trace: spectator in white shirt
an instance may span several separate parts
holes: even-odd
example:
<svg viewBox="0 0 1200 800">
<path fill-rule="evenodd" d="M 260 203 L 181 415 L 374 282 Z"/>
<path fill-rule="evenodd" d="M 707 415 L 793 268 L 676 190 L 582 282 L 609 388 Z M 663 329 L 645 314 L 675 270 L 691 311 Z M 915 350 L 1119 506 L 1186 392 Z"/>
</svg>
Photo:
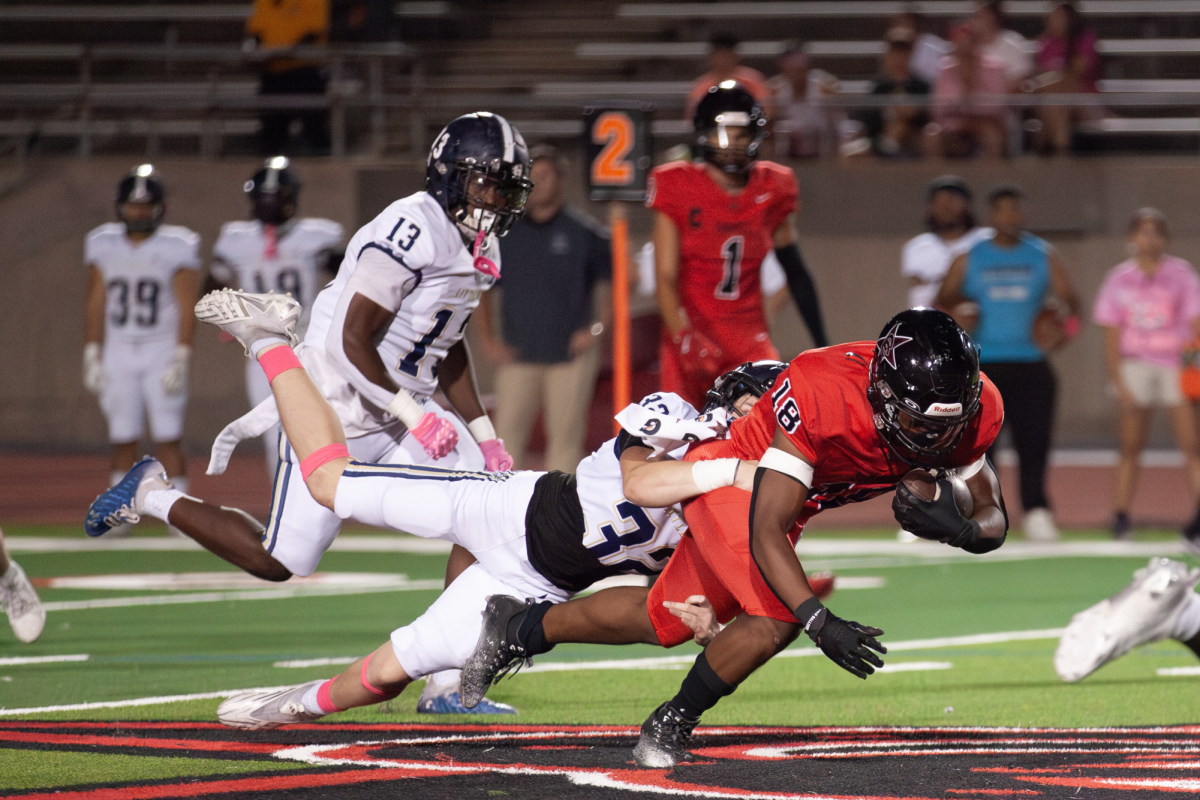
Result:
<svg viewBox="0 0 1200 800">
<path fill-rule="evenodd" d="M 1006 82 L 1010 91 L 1015 91 L 1021 82 L 1034 72 L 1034 54 L 1036 47 L 1018 33 L 1005 27 L 1006 20 L 1000 0 L 992 2 L 980 2 L 971 18 L 971 24 L 978 38 L 979 47 L 983 54 L 996 60 L 1002 65 Z"/>
<path fill-rule="evenodd" d="M 926 222 L 928 231 L 908 241 L 902 251 L 901 273 L 909 282 L 909 303 L 911 307 L 932 307 L 939 288 L 953 260 L 979 242 L 995 234 L 991 229 L 977 227 L 971 207 L 972 195 L 969 186 L 958 176 L 944 175 L 931 182 L 927 190 L 927 205 Z"/>
<path fill-rule="evenodd" d="M 905 29 L 911 33 L 910 38 L 914 43 L 909 68 L 914 75 L 932 86 L 936 81 L 941 68 L 942 57 L 950 54 L 951 46 L 949 42 L 937 35 L 923 30 L 923 18 L 914 12 L 904 12 L 893 17 L 888 27 L 889 31 Z"/>
</svg>

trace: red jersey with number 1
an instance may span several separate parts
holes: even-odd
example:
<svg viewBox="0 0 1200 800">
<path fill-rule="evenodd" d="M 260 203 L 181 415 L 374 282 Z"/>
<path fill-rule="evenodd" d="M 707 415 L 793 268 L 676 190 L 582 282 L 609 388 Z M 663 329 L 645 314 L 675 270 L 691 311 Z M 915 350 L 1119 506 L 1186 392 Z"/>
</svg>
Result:
<svg viewBox="0 0 1200 800">
<path fill-rule="evenodd" d="M 725 347 L 766 328 L 760 277 L 761 261 L 773 248 L 772 234 L 797 207 L 797 185 L 792 169 L 773 163 L 758 161 L 750 165 L 748 183 L 736 197 L 727 193 L 707 173 L 704 162 L 673 162 L 656 168 L 650 173 L 647 206 L 665 214 L 679 230 L 680 255 L 677 285 L 681 303 L 692 325 Z"/>
<path fill-rule="evenodd" d="M 866 394 L 869 364 L 877 345 L 871 340 L 806 351 L 795 358 L 777 380 L 772 391 L 763 395 L 746 417 L 733 421 L 727 441 L 695 444 L 686 456 L 687 461 L 724 457 L 758 460 L 769 446 L 779 429 L 814 467 L 813 484 L 797 527 L 820 511 L 862 501 L 891 490 L 912 467 L 891 454 L 875 429 L 872 409 Z M 955 450 L 945 459 L 945 468 L 967 467 L 984 455 L 995 439 L 1003 421 L 1003 400 L 993 383 L 984 376 L 980 409 L 968 424 Z"/>
</svg>

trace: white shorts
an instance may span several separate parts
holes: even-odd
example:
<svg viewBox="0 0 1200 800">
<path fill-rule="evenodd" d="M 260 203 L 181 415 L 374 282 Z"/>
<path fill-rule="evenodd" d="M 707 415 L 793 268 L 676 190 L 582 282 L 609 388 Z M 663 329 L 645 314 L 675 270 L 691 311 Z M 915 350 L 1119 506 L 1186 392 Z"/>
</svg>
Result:
<svg viewBox="0 0 1200 800">
<path fill-rule="evenodd" d="M 308 576 L 314 572 L 322 556 L 338 535 L 342 521 L 334 512 L 322 506 L 311 497 L 301 475 L 299 459 L 284 436 L 280 438 L 280 465 L 276 471 L 270 514 L 263 536 L 263 545 L 272 556 L 296 576 Z M 432 464 L 453 469 L 483 470 L 484 460 L 481 451 L 463 422 L 454 414 L 442 408 L 432 401 L 426 401 L 425 408 L 452 422 L 459 434 L 459 444 L 449 455 L 436 461 L 428 457 L 419 443 L 397 421 L 396 426 L 347 440 L 348 450 L 354 459 L 367 463 L 406 464 Z"/>
<path fill-rule="evenodd" d="M 394 631 L 391 635 L 393 649 L 406 674 L 414 679 L 449 669 L 461 669 L 477 645 L 482 625 L 482 615 L 489 595 L 504 594 L 523 598 L 522 589 L 494 576 L 479 562 L 465 569 L 456 579 L 421 616 L 411 623 Z"/>
<path fill-rule="evenodd" d="M 145 432 L 145 420 L 149 418 L 151 437 L 154 442 L 171 442 L 181 440 L 187 397 L 187 386 L 179 394 L 168 394 L 162 386 L 163 375 L 174 360 L 176 343 L 172 340 L 145 343 L 117 342 L 106 343 L 103 348 L 102 361 L 105 377 L 104 389 L 100 397 L 101 408 L 109 423 L 109 440 L 116 445 L 139 441 Z"/>
<path fill-rule="evenodd" d="M 1133 358 L 1124 358 L 1120 363 L 1121 378 L 1125 385 L 1133 396 L 1138 407 L 1145 408 L 1156 406 L 1172 407 L 1182 405 L 1184 400 L 1180 384 L 1180 369 L 1176 367 L 1168 367 Z"/>
<path fill-rule="evenodd" d="M 526 516 L 536 483 L 545 473 L 532 472 L 496 473 L 442 469 L 415 465 L 352 464 L 339 479 L 334 507 L 341 518 L 407 532 L 418 537 L 443 539 L 466 548 L 493 577 L 519 589 L 518 596 L 539 599 L 565 599 L 567 595 L 542 576 L 529 562 L 526 539 Z"/>
</svg>

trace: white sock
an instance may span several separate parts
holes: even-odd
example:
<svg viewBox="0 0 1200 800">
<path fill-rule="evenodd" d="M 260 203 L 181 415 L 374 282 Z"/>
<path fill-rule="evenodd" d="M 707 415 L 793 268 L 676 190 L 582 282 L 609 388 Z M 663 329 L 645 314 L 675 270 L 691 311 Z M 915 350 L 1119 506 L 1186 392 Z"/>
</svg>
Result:
<svg viewBox="0 0 1200 800">
<path fill-rule="evenodd" d="M 1190 640 L 1200 633 L 1200 595 L 1193 591 L 1189 593 L 1184 605 L 1177 618 L 1171 637 L 1180 641 L 1185 642 Z"/>
<path fill-rule="evenodd" d="M 9 566 L 3 575 L 0 575 L 0 580 L 7 583 L 10 582 L 16 578 L 18 568 L 17 563 L 10 558 L 9 561 Z"/>
<path fill-rule="evenodd" d="M 120 471 L 114 470 L 110 472 L 110 487 L 116 486 L 124 477 L 128 473 Z"/>
<path fill-rule="evenodd" d="M 151 490 L 147 492 L 142 503 L 143 507 L 142 511 L 165 522 L 169 522 L 168 515 L 171 508 L 177 500 L 188 497 L 185 493 L 176 488 Z"/>
<path fill-rule="evenodd" d="M 319 689 L 322 684 L 319 682 L 313 684 L 305 693 L 301 698 L 301 702 L 304 708 L 307 713 L 324 715 L 326 712 L 320 708 L 317 699 Z"/>
<path fill-rule="evenodd" d="M 251 352 L 251 356 L 256 359 L 261 351 L 266 347 L 277 344 L 288 344 L 287 340 L 277 336 L 269 336 L 258 340 L 250 344 L 249 348 Z"/>
<path fill-rule="evenodd" d="M 422 693 L 424 695 L 439 695 L 449 693 L 460 689 L 462 671 L 455 669 L 450 669 L 431 674 L 425 676 L 426 685 Z"/>
</svg>

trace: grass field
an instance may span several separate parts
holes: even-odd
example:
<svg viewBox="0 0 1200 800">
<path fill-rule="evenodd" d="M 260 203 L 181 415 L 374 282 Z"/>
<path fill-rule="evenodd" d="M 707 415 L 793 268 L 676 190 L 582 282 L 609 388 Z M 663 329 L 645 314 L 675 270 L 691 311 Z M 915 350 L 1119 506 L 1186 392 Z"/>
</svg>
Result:
<svg viewBox="0 0 1200 800">
<path fill-rule="evenodd" d="M 766 666 L 705 717 L 705 724 L 1087 726 L 1193 723 L 1200 721 L 1200 677 L 1162 677 L 1156 669 L 1197 665 L 1192 653 L 1173 641 L 1144 647 L 1076 685 L 1063 684 L 1050 664 L 1057 640 L 1047 636 L 970 645 L 952 641 L 968 635 L 1061 629 L 1077 611 L 1123 587 L 1145 556 L 1070 556 L 1001 560 L 990 557 L 947 560 L 940 546 L 918 544 L 905 556 L 862 555 L 809 560 L 809 566 L 833 563 L 838 576 L 881 579 L 879 587 L 838 590 L 828 603 L 837 614 L 885 629 L 885 644 L 933 640 L 896 650 L 886 662 L 918 668 L 856 680 L 819 656 L 806 656 L 806 639 Z M 360 656 L 380 645 L 392 629 L 414 618 L 437 596 L 432 588 L 266 599 L 218 599 L 202 602 L 51 611 L 43 638 L 31 645 L 19 645 L 5 626 L 0 631 L 0 723 L 18 720 L 148 720 L 213 721 L 219 698 L 195 699 L 136 706 L 52 711 L 47 707 L 219 692 L 242 688 L 293 684 L 337 673 L 341 666 L 279 667 L 276 662 Z M 589 669 L 521 674 L 493 689 L 490 696 L 520 708 L 519 722 L 639 724 L 656 705 L 674 694 L 687 665 L 667 663 L 652 669 Z M 253 772 L 254 766 L 211 759 L 116 756 L 15 749 L 0 741 L 0 790 L 46 788 L 127 780 Z M 14 555 L 31 577 L 223 571 L 226 565 L 203 552 L 18 552 Z M 395 552 L 329 552 L 321 565 L 328 572 L 404 573 L 411 582 L 441 578 L 444 555 Z M 563 646 L 538 660 L 537 664 L 694 655 L 691 645 L 669 652 L 654 647 Z M 417 691 L 411 690 L 393 702 L 336 716 L 335 721 L 414 722 Z M 39 593 L 47 604 L 118 597 L 163 597 L 163 591 L 44 588 Z M 78 532 L 52 528 L 5 527 L 6 537 L 76 537 Z M 886 544 L 887 531 L 820 535 L 823 540 L 873 539 Z M 15 664 L 11 659 L 72 655 L 87 660 Z M 260 764 L 264 773 L 296 767 L 266 760 Z M 1168 540 L 1149 533 L 1142 543 Z M 1100 538 L 1081 534 L 1076 541 Z"/>
</svg>

